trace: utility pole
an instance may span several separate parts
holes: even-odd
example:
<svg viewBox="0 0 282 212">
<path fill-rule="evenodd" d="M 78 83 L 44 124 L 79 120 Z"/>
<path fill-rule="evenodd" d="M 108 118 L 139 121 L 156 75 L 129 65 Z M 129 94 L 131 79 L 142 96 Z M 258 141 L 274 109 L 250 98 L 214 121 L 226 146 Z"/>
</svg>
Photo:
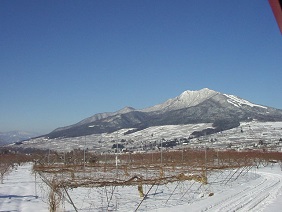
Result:
<svg viewBox="0 0 282 212">
<path fill-rule="evenodd" d="M 117 133 L 116 136 L 116 176 L 118 176 L 118 132 L 115 133 Z"/>
<path fill-rule="evenodd" d="M 84 145 L 84 155 L 83 159 L 84 163 L 84 172 L 85 170 L 86 156 L 86 135 L 83 137 L 85 138 Z M 91 126 L 88 126 L 88 128 L 93 128 L 94 126 L 95 125 Z"/>
<path fill-rule="evenodd" d="M 48 150 L 49 148 L 48 155 L 48 166 L 50 163 L 50 153 L 51 141 L 48 136 L 49 143 L 49 147 Z"/>
<path fill-rule="evenodd" d="M 85 170 L 85 158 L 86 144 L 86 136 L 83 137 L 85 138 L 84 145 L 84 155 L 83 159 L 84 163 L 84 172 Z"/>
</svg>

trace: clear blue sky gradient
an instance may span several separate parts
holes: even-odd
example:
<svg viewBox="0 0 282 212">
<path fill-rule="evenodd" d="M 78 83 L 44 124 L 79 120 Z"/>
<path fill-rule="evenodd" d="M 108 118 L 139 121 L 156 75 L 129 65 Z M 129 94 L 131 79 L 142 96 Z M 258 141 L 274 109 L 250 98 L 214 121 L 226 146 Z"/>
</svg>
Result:
<svg viewBox="0 0 282 212">
<path fill-rule="evenodd" d="M 49 0 L 1 0 L 0 6 L 0 131 L 20 130 L 47 133 L 58 127 L 73 124 L 96 113 L 117 111 L 125 106 L 130 106 L 140 109 L 157 104 L 174 97 L 186 90 L 198 90 L 206 87 L 224 93 L 236 95 L 255 103 L 282 109 L 282 38 L 270 7 L 267 0 L 204 0 L 105 0 L 78 1 L 66 0 L 59 1 Z"/>
</svg>

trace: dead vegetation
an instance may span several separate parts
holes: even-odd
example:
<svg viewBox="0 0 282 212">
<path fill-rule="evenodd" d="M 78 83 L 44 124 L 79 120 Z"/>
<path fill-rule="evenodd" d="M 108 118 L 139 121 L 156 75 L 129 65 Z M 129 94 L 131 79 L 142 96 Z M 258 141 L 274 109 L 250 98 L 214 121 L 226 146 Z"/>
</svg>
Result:
<svg viewBox="0 0 282 212">
<path fill-rule="evenodd" d="M 11 152 L 7 150 L 3 151 L 0 151 L 0 181 L 2 185 L 4 182 L 4 176 L 11 172 L 14 167 L 19 166 L 23 163 L 30 161 L 33 161 L 32 157 L 29 155 L 24 154 L 20 153 Z"/>
<path fill-rule="evenodd" d="M 270 163 L 282 161 L 282 153 L 278 152 L 267 152 L 249 151 L 243 152 L 227 151 L 201 150 L 183 149 L 185 150 L 158 152 L 152 152 L 132 154 L 133 153 L 115 154 L 92 154 L 88 153 L 84 161 L 80 154 L 76 152 L 75 159 L 68 155 L 63 157 L 57 154 L 52 154 L 49 158 L 49 162 L 45 160 L 39 161 L 34 165 L 34 170 L 43 174 L 51 176 L 61 174 L 58 178 L 60 184 L 69 187 L 78 187 L 116 185 L 114 186 L 125 185 L 152 184 L 164 184 L 170 182 L 182 180 L 195 180 L 207 183 L 207 173 L 213 171 L 219 170 L 253 166 L 266 165 Z"/>
<path fill-rule="evenodd" d="M 58 211 L 61 203 L 64 197 L 72 206 L 76 212 L 76 207 L 68 193 L 69 189 L 80 187 L 84 187 L 88 188 L 99 187 L 136 186 L 136 193 L 137 191 L 142 199 L 146 198 L 146 194 L 143 190 L 144 185 L 155 186 L 174 182 L 193 181 L 204 185 L 209 184 L 209 173 L 216 172 L 222 172 L 225 170 L 231 170 L 230 174 L 222 182 L 226 184 L 246 173 L 253 167 L 266 166 L 270 164 L 277 163 L 282 164 L 282 152 L 253 151 L 244 151 L 240 152 L 234 151 L 219 151 L 211 149 L 187 149 L 180 150 L 136 153 L 108 154 L 98 154 L 76 150 L 66 153 L 49 152 L 29 154 L 15 153 L 7 152 L 4 154 L 0 154 L 0 175 L 2 184 L 4 176 L 15 166 L 25 162 L 34 162 L 33 171 L 40 176 L 43 181 L 49 187 L 48 202 L 51 211 Z"/>
</svg>

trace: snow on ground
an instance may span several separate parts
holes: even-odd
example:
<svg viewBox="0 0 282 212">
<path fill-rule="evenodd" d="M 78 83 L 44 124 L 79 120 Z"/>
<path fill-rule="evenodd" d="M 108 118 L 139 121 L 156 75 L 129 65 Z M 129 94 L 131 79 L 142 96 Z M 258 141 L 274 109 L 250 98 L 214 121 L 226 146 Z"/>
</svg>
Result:
<svg viewBox="0 0 282 212">
<path fill-rule="evenodd" d="M 27 165 L 19 166 L 15 169 L 8 175 L 4 179 L 4 183 L 0 185 L 0 212 L 7 211 L 19 211 L 24 212 L 24 211 L 28 212 L 33 211 L 43 212 L 48 211 L 48 204 L 44 203 L 42 197 L 37 195 L 35 184 L 35 176 L 31 172 L 31 165 L 29 164 Z"/>
<path fill-rule="evenodd" d="M 143 185 L 144 193 L 148 193 L 147 197 L 143 202 L 138 193 L 137 186 L 86 188 L 80 188 L 68 189 L 68 193 L 79 211 L 134 211 L 140 203 L 139 211 L 156 211 L 160 212 L 171 211 L 261 211 L 272 212 L 281 211 L 282 201 L 282 172 L 278 163 L 267 167 L 253 168 L 249 171 L 242 172 L 230 178 L 236 171 L 232 170 L 210 173 L 208 176 L 209 184 L 205 185 L 192 181 L 185 181 L 170 183 L 166 185 Z M 4 180 L 4 184 L 0 184 L 0 211 L 48 211 L 48 206 L 47 202 L 48 194 L 48 187 L 37 177 L 31 172 L 32 164 L 27 164 L 14 169 Z M 72 205 L 67 200 L 66 196 L 60 207 L 62 211 L 75 211 Z"/>
<path fill-rule="evenodd" d="M 148 150 L 155 149 L 156 144 L 160 144 L 160 140 L 164 139 L 168 141 L 176 139 L 188 139 L 193 131 L 200 131 L 208 128 L 212 128 L 212 123 L 202 123 L 200 124 L 174 125 L 158 126 L 151 127 L 129 134 L 124 133 L 131 129 L 124 129 L 111 133 L 96 134 L 85 136 L 70 138 L 64 138 L 50 139 L 42 137 L 23 142 L 23 145 L 15 145 L 15 147 L 28 148 L 49 149 L 63 152 L 75 149 L 84 149 L 84 147 L 90 151 L 100 152 L 98 153 L 107 152 L 114 149 L 111 148 L 117 139 L 120 143 L 123 140 L 122 144 L 129 150 Z M 189 144 L 184 146 L 191 148 L 201 148 L 206 147 L 225 150 L 227 148 L 236 150 L 249 149 L 262 149 L 266 148 L 270 150 L 281 151 L 282 147 L 282 122 L 263 122 L 254 121 L 250 122 L 241 122 L 240 126 L 232 129 L 210 135 L 200 137 L 200 138 L 189 139 Z M 179 145 L 174 148 L 183 148 L 181 141 Z M 259 145 L 260 140 L 263 144 Z M 145 148 L 147 144 L 147 149 Z"/>
<path fill-rule="evenodd" d="M 282 175 L 281 171 L 278 166 L 271 168 L 265 168 L 256 172 L 260 176 L 256 179 L 254 179 L 249 182 L 242 183 L 242 184 L 235 187 L 227 188 L 220 192 L 216 193 L 212 196 L 204 200 L 194 202 L 190 204 L 173 207 L 173 210 L 182 211 L 256 211 L 254 212 L 263 211 L 273 211 L 271 212 L 281 211 L 282 202 L 280 201 L 282 198 Z M 167 208 L 162 208 L 161 209 L 157 209 L 154 211 L 167 211 Z"/>
<path fill-rule="evenodd" d="M 123 133 L 133 129 L 123 129 L 110 133 L 96 134 L 85 136 L 70 138 L 59 138 L 51 139 L 40 137 L 42 138 L 36 138 L 29 141 L 26 141 L 21 145 L 17 147 L 29 148 L 48 149 L 52 149 L 58 151 L 70 151 L 77 148 L 83 149 L 85 145 L 89 150 L 93 150 L 101 152 L 106 152 L 111 150 L 112 146 L 115 142 L 115 140 L 121 140 L 123 139 L 129 141 L 131 140 L 135 142 L 131 143 L 123 143 L 127 148 L 140 146 L 142 142 L 146 142 L 146 144 L 154 143 L 155 142 L 159 142 L 162 138 L 167 140 L 181 137 L 188 138 L 190 134 L 194 131 L 200 131 L 207 128 L 212 127 L 212 123 L 201 123 L 197 124 L 177 125 L 170 125 L 149 127 L 143 130 L 138 131 L 134 133 L 126 134 Z"/>
</svg>

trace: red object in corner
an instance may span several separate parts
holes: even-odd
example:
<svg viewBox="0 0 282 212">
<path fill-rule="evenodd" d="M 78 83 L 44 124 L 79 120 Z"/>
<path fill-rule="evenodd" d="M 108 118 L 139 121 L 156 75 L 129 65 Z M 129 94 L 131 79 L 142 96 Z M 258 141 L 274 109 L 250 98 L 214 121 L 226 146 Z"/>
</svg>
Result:
<svg viewBox="0 0 282 212">
<path fill-rule="evenodd" d="M 279 27 L 281 33 L 282 35 L 282 0 L 268 0 L 271 7 L 277 23 Z"/>
</svg>

